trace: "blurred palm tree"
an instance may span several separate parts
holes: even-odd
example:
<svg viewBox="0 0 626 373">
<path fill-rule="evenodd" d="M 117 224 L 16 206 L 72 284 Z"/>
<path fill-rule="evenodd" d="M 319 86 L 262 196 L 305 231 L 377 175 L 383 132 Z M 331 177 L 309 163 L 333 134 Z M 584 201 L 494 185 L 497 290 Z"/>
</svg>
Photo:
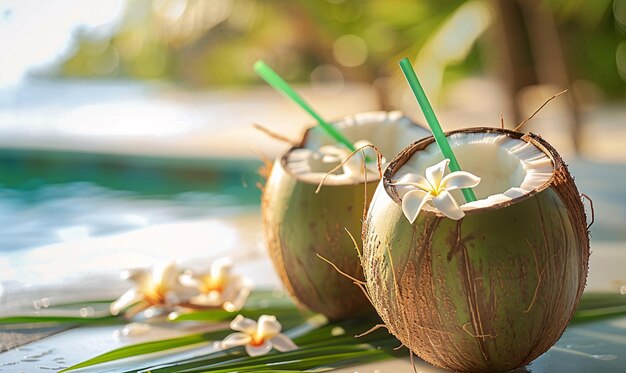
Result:
<svg viewBox="0 0 626 373">
<path fill-rule="evenodd" d="M 396 61 L 409 55 L 425 65 L 434 65 L 428 58 L 438 59 L 441 81 L 449 81 L 476 74 L 490 74 L 494 71 L 517 87 L 552 80 L 561 82 L 583 80 L 591 83 L 610 98 L 623 97 L 626 74 L 626 45 L 623 40 L 626 27 L 626 0 L 448 0 L 426 1 L 394 0 L 328 0 L 324 1 L 288 0 L 259 1 L 255 0 L 127 0 L 125 20 L 118 31 L 106 40 L 95 40 L 83 35 L 76 53 L 63 64 L 62 75 L 76 77 L 124 77 L 136 79 L 166 79 L 194 87 L 243 85 L 258 82 L 251 69 L 253 60 L 264 58 L 291 81 L 327 80 L 342 79 L 383 83 L 397 72 Z"/>
<path fill-rule="evenodd" d="M 544 84 L 574 88 L 569 102 L 575 147 L 580 131 L 577 100 L 585 101 L 589 92 L 615 99 L 624 98 L 626 75 L 626 0 L 448 0 L 426 1 L 394 0 L 332 0 L 318 1 L 296 0 L 153 0 L 127 0 L 125 16 L 120 29 L 108 38 L 91 38 L 89 34 L 81 35 L 77 52 L 65 61 L 60 71 L 63 77 L 114 77 L 169 80 L 191 87 L 238 86 L 260 82 L 250 67 L 260 57 L 276 68 L 284 77 L 293 82 L 360 81 L 371 83 L 379 91 L 383 108 L 397 107 L 405 88 L 396 63 L 404 56 L 413 57 L 417 70 L 435 102 L 444 83 L 474 75 L 495 76 L 508 87 L 510 108 L 517 123 L 523 114 L 517 102 L 518 93 L 527 86 Z"/>
</svg>

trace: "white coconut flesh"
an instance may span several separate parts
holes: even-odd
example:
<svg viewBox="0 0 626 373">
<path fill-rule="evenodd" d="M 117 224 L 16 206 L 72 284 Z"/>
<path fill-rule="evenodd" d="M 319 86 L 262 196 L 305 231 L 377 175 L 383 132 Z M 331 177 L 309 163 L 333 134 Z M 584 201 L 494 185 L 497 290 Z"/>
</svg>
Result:
<svg viewBox="0 0 626 373">
<path fill-rule="evenodd" d="M 363 167 L 363 154 L 360 152 L 351 157 L 344 165 L 328 175 L 329 172 L 341 164 L 351 153 L 346 146 L 339 144 L 319 127 L 315 127 L 310 130 L 303 147 L 290 151 L 286 160 L 286 167 L 289 172 L 300 180 L 310 183 L 319 184 L 326 175 L 325 185 L 342 185 L 359 183 L 365 181 L 366 177 Z M 423 138 L 431 135 L 429 131 L 415 124 L 399 112 L 374 112 L 354 115 L 334 124 L 346 138 L 353 142 L 356 149 L 367 144 L 374 144 L 384 156 L 383 165 L 410 144 Z M 363 149 L 368 160 L 367 167 L 367 181 L 374 181 L 379 179 L 379 174 L 377 168 L 377 156 L 373 148 L 369 147 Z"/>
<path fill-rule="evenodd" d="M 480 184 L 472 189 L 477 197 L 477 201 L 466 203 L 461 191 L 455 190 L 450 192 L 463 211 L 494 206 L 528 194 L 539 188 L 550 180 L 554 172 L 554 165 L 551 159 L 542 151 L 533 144 L 498 133 L 457 133 L 447 137 L 463 171 L 469 172 L 481 178 Z M 397 181 L 403 176 L 410 173 L 417 173 L 424 176 L 425 169 L 438 163 L 445 158 L 434 141 L 423 150 L 417 152 L 392 176 L 392 180 Z M 394 186 L 401 199 L 413 187 L 401 186 Z M 438 210 L 428 202 L 423 208 L 432 211 Z"/>
</svg>

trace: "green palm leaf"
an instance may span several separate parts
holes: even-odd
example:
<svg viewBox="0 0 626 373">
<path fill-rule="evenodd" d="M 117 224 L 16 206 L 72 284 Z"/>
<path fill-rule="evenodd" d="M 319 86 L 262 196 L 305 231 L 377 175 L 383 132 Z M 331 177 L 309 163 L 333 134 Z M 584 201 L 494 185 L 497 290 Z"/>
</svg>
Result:
<svg viewBox="0 0 626 373">
<path fill-rule="evenodd" d="M 182 347 L 194 345 L 222 339 L 231 332 L 229 330 L 224 329 L 207 333 L 198 333 L 180 337 L 141 343 L 119 348 L 72 366 L 60 372 L 64 372 L 126 358 L 141 355 Z"/>
<path fill-rule="evenodd" d="M 99 364 L 136 356 L 165 351 L 176 348 L 183 347 L 220 340 L 232 332 L 225 324 L 224 328 L 214 332 L 206 333 L 197 333 L 186 336 L 155 341 L 146 342 L 119 348 L 72 366 L 62 371 L 64 372 Z M 304 314 L 298 314 L 291 317 L 281 319 L 281 323 L 286 327 L 293 327 L 303 323 L 305 319 Z M 273 309 L 266 309 L 265 313 L 273 313 Z M 229 316 L 233 317 L 232 312 Z M 242 314 L 245 314 L 245 310 Z"/>
<path fill-rule="evenodd" d="M 273 352 L 267 355 L 256 357 L 247 356 L 243 348 L 236 348 L 226 351 L 218 351 L 199 357 L 175 361 L 157 366 L 145 367 L 146 371 L 157 373 L 181 372 L 227 372 L 235 370 L 241 372 L 280 372 L 323 371 L 353 364 L 359 364 L 387 359 L 397 354 L 391 348 L 399 343 L 385 331 L 381 330 L 359 338 L 352 337 L 368 329 L 379 321 L 375 320 L 350 320 L 323 325 L 311 329 L 300 335 L 290 335 L 300 348 L 294 351 L 283 353 Z M 137 344 L 120 348 L 68 368 L 62 372 L 135 356 L 165 351 L 170 349 L 195 345 L 221 339 L 233 331 L 224 329 L 209 333 L 201 333 L 175 338 Z M 589 293 L 583 295 L 572 321 L 574 323 L 594 321 L 602 318 L 626 315 L 626 297 L 617 293 Z M 263 296 L 269 296 L 267 292 L 254 294 L 247 306 L 240 313 L 247 317 L 256 318 L 262 314 L 276 314 L 289 334 L 298 328 L 309 314 L 301 312 L 289 301 L 282 298 L 271 299 L 267 305 L 260 302 Z M 178 315 L 172 321 L 219 321 L 232 318 L 234 314 L 219 310 L 196 312 Z"/>
</svg>

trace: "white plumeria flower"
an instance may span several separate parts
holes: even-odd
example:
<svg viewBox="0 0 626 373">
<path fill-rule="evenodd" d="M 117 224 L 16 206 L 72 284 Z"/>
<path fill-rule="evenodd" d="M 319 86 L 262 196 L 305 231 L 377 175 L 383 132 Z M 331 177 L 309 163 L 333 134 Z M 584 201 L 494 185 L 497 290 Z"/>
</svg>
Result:
<svg viewBox="0 0 626 373">
<path fill-rule="evenodd" d="M 342 145 L 326 145 L 319 148 L 319 153 L 323 154 L 322 161 L 328 163 L 340 163 L 347 159 L 347 160 L 342 166 L 343 172 L 346 177 L 361 177 L 363 174 L 363 151 L 367 159 L 366 168 L 369 176 L 371 176 L 378 179 L 378 170 L 377 155 L 375 151 L 372 147 L 367 147 L 358 152 L 351 157 L 352 152 Z M 366 140 L 360 140 L 354 143 L 355 149 L 359 149 L 367 145 L 372 145 L 372 143 Z M 381 161 L 384 165 L 385 160 Z"/>
<path fill-rule="evenodd" d="M 174 261 L 166 263 L 159 264 L 151 268 L 129 270 L 122 272 L 121 278 L 135 282 L 136 286 L 128 291 L 110 305 L 110 310 L 111 314 L 116 315 L 126 308 L 131 307 L 124 312 L 126 317 L 130 318 L 143 311 L 150 310 L 170 310 L 176 306 L 189 300 L 196 293 L 178 283 L 178 278 L 180 271 Z"/>
<path fill-rule="evenodd" d="M 459 206 L 449 191 L 461 188 L 471 188 L 477 186 L 482 179 L 468 172 L 462 171 L 453 172 L 443 177 L 449 162 L 449 158 L 444 160 L 433 166 L 426 168 L 425 173 L 426 177 L 413 173 L 405 174 L 398 182 L 391 184 L 398 186 L 407 186 L 414 187 L 402 197 L 402 209 L 404 214 L 411 224 L 415 221 L 418 215 L 426 203 L 430 202 L 442 213 L 449 218 L 454 220 L 458 220 L 464 217 L 465 213 Z"/>
<path fill-rule="evenodd" d="M 273 348 L 281 352 L 286 352 L 294 350 L 298 348 L 296 344 L 288 337 L 281 333 L 282 327 L 275 316 L 267 315 L 261 315 L 257 322 L 239 315 L 231 322 L 230 327 L 237 332 L 229 335 L 218 344 L 222 349 L 226 349 L 238 346 L 244 346 L 248 355 L 252 357 L 267 354 Z"/>
<path fill-rule="evenodd" d="M 232 274 L 231 272 L 233 264 L 230 258 L 224 257 L 212 261 L 208 272 L 199 273 L 195 273 L 190 270 L 185 271 L 184 274 L 179 277 L 179 281 L 185 286 L 196 289 L 200 294 L 191 298 L 189 302 L 189 306 L 208 307 L 221 307 L 227 311 L 232 312 L 240 310 L 245 303 L 253 287 L 252 281 L 244 276 Z"/>
</svg>

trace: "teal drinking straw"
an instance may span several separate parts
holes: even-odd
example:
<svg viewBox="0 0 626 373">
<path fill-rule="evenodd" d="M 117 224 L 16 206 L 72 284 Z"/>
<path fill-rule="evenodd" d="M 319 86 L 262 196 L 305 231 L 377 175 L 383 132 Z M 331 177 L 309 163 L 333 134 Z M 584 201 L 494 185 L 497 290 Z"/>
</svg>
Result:
<svg viewBox="0 0 626 373">
<path fill-rule="evenodd" d="M 255 61 L 254 68 L 255 72 L 271 86 L 275 89 L 289 98 L 314 118 L 325 132 L 337 141 L 347 146 L 349 150 L 353 152 L 356 150 L 353 144 L 338 130 L 323 119 L 317 112 L 274 71 L 266 64 L 261 60 Z"/>
<path fill-rule="evenodd" d="M 430 127 L 437 144 L 445 157 L 449 159 L 449 167 L 452 172 L 461 171 L 459 164 L 446 137 L 436 116 L 416 75 L 409 60 L 405 58 L 398 62 L 414 94 L 419 105 Z M 476 196 L 471 188 L 463 188 L 462 191 L 467 203 L 468 202 L 476 201 Z"/>
</svg>

